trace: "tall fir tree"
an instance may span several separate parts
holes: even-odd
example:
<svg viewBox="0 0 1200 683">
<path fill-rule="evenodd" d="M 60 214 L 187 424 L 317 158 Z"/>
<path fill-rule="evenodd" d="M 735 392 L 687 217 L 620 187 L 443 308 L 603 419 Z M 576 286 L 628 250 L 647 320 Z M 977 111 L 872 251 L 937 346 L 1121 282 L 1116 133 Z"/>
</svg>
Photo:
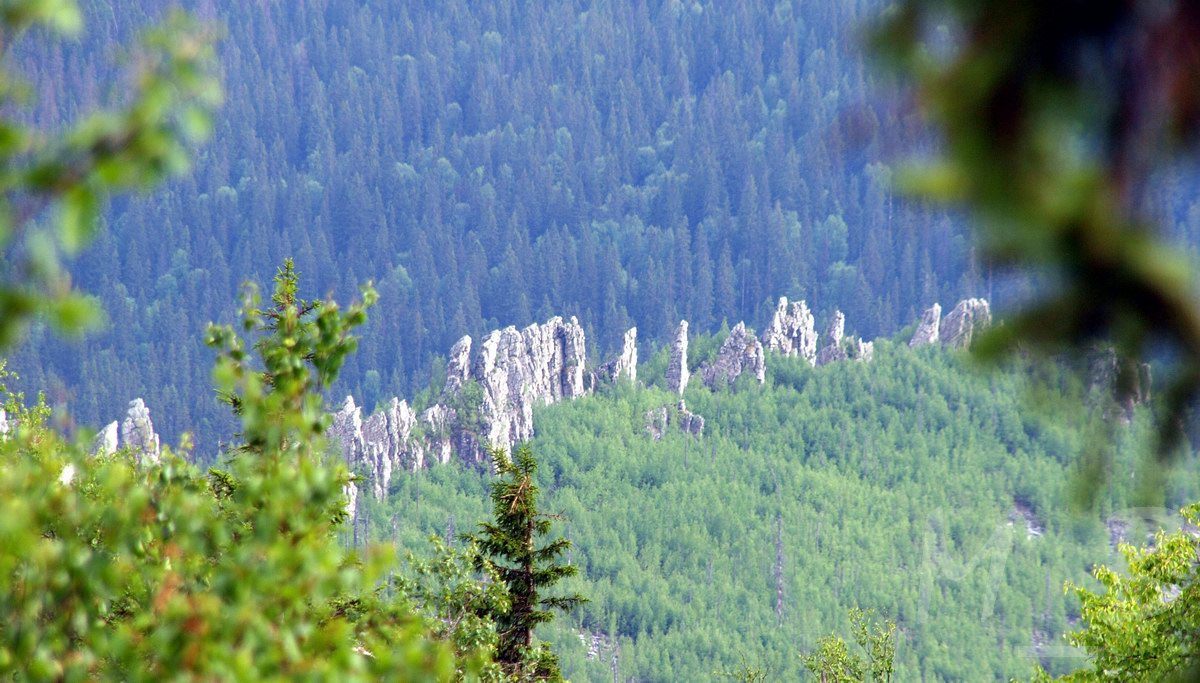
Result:
<svg viewBox="0 0 1200 683">
<path fill-rule="evenodd" d="M 501 449 L 491 451 L 494 467 L 500 479 L 493 484 L 491 496 L 494 507 L 494 521 L 481 523 L 478 534 L 467 535 L 468 539 L 478 544 L 481 554 L 477 561 L 479 569 L 492 568 L 508 588 L 511 600 L 509 609 L 494 615 L 498 632 L 497 661 L 512 675 L 521 680 L 562 680 L 557 657 L 546 648 L 533 646 L 533 628 L 554 618 L 552 610 L 571 610 L 586 601 L 581 595 L 546 596 L 545 592 L 561 580 L 577 573 L 577 567 L 558 561 L 572 543 L 566 539 L 557 539 L 538 548 L 538 539 L 550 533 L 553 517 L 539 511 L 537 505 L 539 490 L 534 480 L 537 464 L 529 445 L 521 445 L 512 459 Z"/>
</svg>

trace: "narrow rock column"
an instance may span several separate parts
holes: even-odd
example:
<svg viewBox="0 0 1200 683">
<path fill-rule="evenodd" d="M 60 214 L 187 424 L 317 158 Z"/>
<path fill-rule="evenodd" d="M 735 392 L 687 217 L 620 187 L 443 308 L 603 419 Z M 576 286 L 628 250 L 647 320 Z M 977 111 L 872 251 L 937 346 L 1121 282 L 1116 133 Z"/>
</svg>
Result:
<svg viewBox="0 0 1200 683">
<path fill-rule="evenodd" d="M 685 319 L 680 322 L 670 350 L 670 355 L 666 375 L 668 389 L 682 396 L 686 389 L 690 376 L 687 364 L 688 338 L 688 323 Z"/>
</svg>

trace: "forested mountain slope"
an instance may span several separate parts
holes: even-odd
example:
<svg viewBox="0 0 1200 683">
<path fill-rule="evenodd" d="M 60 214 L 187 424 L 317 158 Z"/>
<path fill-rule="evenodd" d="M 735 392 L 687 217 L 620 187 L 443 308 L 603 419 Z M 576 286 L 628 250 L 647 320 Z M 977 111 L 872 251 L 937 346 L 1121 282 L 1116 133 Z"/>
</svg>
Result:
<svg viewBox="0 0 1200 683">
<path fill-rule="evenodd" d="M 45 388 L 83 424 L 103 424 L 132 397 L 144 396 L 169 441 L 185 429 L 199 434 L 203 450 L 230 430 L 219 407 L 207 401 L 209 356 L 198 341 L 206 321 L 226 318 L 240 282 L 267 280 L 276 264 L 291 255 L 311 292 L 349 298 L 354 283 L 375 280 L 382 299 L 338 390 L 372 402 L 426 385 L 431 361 L 463 334 L 577 314 L 600 353 L 616 348 L 625 329 L 636 324 L 648 352 L 684 317 L 697 332 L 714 330 L 724 320 L 764 321 L 777 296 L 807 298 L 821 318 L 841 307 L 865 339 L 894 331 L 933 301 L 986 292 L 960 227 L 945 215 L 906 205 L 892 194 L 889 162 L 921 145 L 916 116 L 875 77 L 862 55 L 862 29 L 877 8 L 875 2 L 778 2 L 774 6 L 713 2 L 469 2 L 370 3 L 348 0 L 257 3 L 200 2 L 193 10 L 226 29 L 221 51 L 227 102 L 189 177 L 144 197 L 115 203 L 99 241 L 73 264 L 77 283 L 100 298 L 111 320 L 106 332 L 69 344 L 38 333 L 12 361 L 30 387 Z M 15 58 L 33 78 L 37 119 L 51 124 L 108 95 L 112 49 L 165 10 L 166 1 L 85 2 L 88 31 L 76 45 L 41 47 L 33 40 Z"/>
<path fill-rule="evenodd" d="M 1093 508 L 1075 515 L 1066 504 L 1085 440 L 1105 433 L 1099 396 L 1085 400 L 1065 377 L 1043 376 L 1065 400 L 1039 405 L 1025 380 L 1032 368 L 980 373 L 955 353 L 881 340 L 872 363 L 842 362 L 815 369 L 802 359 L 770 356 L 765 386 L 744 375 L 732 388 L 714 392 L 693 381 L 686 393 L 687 406 L 707 419 L 700 438 L 672 428 L 658 441 L 648 434 L 646 413 L 676 400 L 660 387 L 667 362 L 665 349 L 638 369 L 649 388 L 623 383 L 589 397 L 550 406 L 537 413 L 536 450 L 547 511 L 564 514 L 556 527 L 572 541 L 581 576 L 569 587 L 590 597 L 592 603 L 560 619 L 549 634 L 572 680 L 625 680 L 709 680 L 746 662 L 769 670 L 771 680 L 800 680 L 799 657 L 830 631 L 846 633 L 846 611 L 855 605 L 875 609 L 898 623 L 897 680 L 999 680 L 1030 676 L 1038 662 L 1060 673 L 1081 663 L 1059 637 L 1078 617 L 1078 603 L 1061 589 L 1065 579 L 1086 583 L 1092 564 L 1116 561 L 1116 540 L 1143 541 L 1142 517 L 1163 522 L 1164 508 L 1129 510 L 1142 475 L 1118 476 Z M 487 474 L 452 464 L 395 476 L 387 501 L 363 500 L 373 535 L 416 549 L 429 532 L 453 538 L 486 517 Z M 1127 427 L 1116 427 L 1117 471 L 1133 473 L 1149 428 L 1140 417 Z M 1174 508 L 1195 497 L 1194 477 L 1178 477 L 1160 502 Z M 694 345 L 697 364 L 714 351 L 720 338 L 700 338 Z"/>
</svg>

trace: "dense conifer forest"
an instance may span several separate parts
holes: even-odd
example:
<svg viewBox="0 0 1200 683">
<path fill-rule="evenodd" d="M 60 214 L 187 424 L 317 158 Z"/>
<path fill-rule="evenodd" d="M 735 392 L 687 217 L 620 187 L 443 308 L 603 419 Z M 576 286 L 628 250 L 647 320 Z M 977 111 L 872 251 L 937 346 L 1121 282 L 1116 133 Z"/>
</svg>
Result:
<svg viewBox="0 0 1200 683">
<path fill-rule="evenodd" d="M 209 453 L 229 427 L 219 406 L 192 398 L 207 393 L 209 356 L 198 341 L 206 321 L 225 318 L 243 280 L 264 280 L 284 257 L 293 257 L 311 293 L 351 296 L 361 281 L 374 280 L 382 301 L 339 385 L 371 405 L 393 395 L 410 395 L 428 384 L 431 363 L 463 334 L 577 314 L 596 353 L 613 350 L 626 328 L 637 324 L 647 351 L 664 342 L 681 317 L 701 332 L 741 320 L 764 326 L 777 297 L 806 298 L 822 320 L 839 307 L 860 336 L 890 335 L 934 301 L 988 294 L 960 221 L 895 197 L 891 165 L 923 140 L 917 117 L 865 61 L 861 41 L 876 4 L 779 2 L 771 9 L 740 3 L 557 2 L 535 7 L 515 3 L 302 1 L 283 3 L 199 3 L 198 15 L 225 28 L 219 51 L 227 99 L 190 175 L 148 195 L 116 201 L 95 244 L 72 265 L 78 287 L 99 297 L 110 319 L 106 331 L 72 343 L 39 334 L 12 359 L 26 386 L 43 388 L 85 425 L 116 419 L 125 401 L 144 396 L 166 436 L 190 430 Z M 168 4 L 88 2 L 84 8 L 89 30 L 77 43 L 28 42 L 18 57 L 39 97 L 36 119 L 49 125 L 121 94 L 97 90 L 110 79 L 107 57 Z"/>
</svg>

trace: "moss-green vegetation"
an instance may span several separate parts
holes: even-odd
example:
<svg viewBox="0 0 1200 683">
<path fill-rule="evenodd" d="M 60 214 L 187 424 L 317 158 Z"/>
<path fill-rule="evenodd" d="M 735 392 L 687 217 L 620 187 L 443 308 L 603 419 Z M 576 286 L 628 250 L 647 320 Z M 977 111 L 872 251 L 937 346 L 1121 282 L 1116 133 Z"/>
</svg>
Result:
<svg viewBox="0 0 1200 683">
<path fill-rule="evenodd" d="M 800 657 L 828 633 L 848 634 L 848 608 L 871 608 L 898 624 L 896 680 L 985 680 L 1031 675 L 1039 662 L 1059 673 L 1083 664 L 1061 637 L 1078 616 L 1078 601 L 1062 590 L 1066 580 L 1092 585 L 1088 572 L 1095 562 L 1120 563 L 1104 521 L 1133 505 L 1142 479 L 1137 452 L 1149 431 L 1143 418 L 1111 432 L 1118 444 L 1112 484 L 1088 511 L 1075 514 L 1067 503 L 1083 446 L 1108 432 L 1068 380 L 1049 373 L 1053 391 L 1034 391 L 1025 384 L 1030 368 L 980 373 L 958 356 L 883 341 L 872 364 L 842 363 L 814 370 L 799 360 L 770 357 L 766 386 L 739 381 L 732 389 L 712 394 L 695 380 L 685 395 L 689 409 L 707 417 L 706 433 L 699 440 L 672 429 L 657 443 L 645 434 L 645 411 L 674 402 L 670 393 L 622 384 L 591 397 L 545 408 L 536 417 L 543 508 L 564 515 L 560 528 L 571 541 L 580 576 L 565 583 L 591 601 L 544 633 L 562 659 L 564 674 L 575 680 L 611 680 L 615 645 L 621 675 L 647 680 L 704 680 L 750 661 L 777 680 L 800 680 L 805 674 Z M 425 534 L 462 530 L 486 516 L 487 475 L 454 467 L 439 467 L 399 479 L 388 502 L 372 512 L 380 534 L 396 533 L 402 546 L 423 547 Z M 1192 484 L 1176 483 L 1154 504 L 1177 507 L 1196 495 Z M 655 355 L 640 370 L 652 386 L 662 360 Z M 783 613 L 777 613 L 777 566 L 782 565 Z M 599 657 L 585 656 L 593 641 Z M 1048 401 L 1043 394 L 1075 397 Z"/>
</svg>

